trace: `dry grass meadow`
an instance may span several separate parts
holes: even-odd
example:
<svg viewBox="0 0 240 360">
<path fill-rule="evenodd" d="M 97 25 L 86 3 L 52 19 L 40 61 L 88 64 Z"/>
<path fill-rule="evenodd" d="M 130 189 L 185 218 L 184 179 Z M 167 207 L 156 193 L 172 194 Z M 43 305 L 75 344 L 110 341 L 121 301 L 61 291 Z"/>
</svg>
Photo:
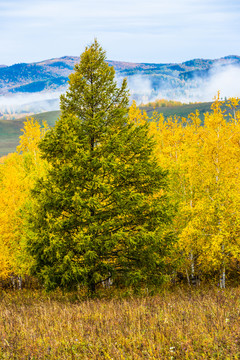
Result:
<svg viewBox="0 0 240 360">
<path fill-rule="evenodd" d="M 62 295 L 58 293 L 48 295 L 40 292 L 27 290 L 2 292 L 0 296 L 0 359 L 25 359 L 29 360 L 38 359 L 132 359 L 169 359 L 240 359 L 240 288 L 234 288 L 222 290 L 216 288 L 206 290 L 200 289 L 181 289 L 169 290 L 153 296 L 129 296 L 115 298 L 89 299 L 82 300 L 75 295 Z"/>
</svg>

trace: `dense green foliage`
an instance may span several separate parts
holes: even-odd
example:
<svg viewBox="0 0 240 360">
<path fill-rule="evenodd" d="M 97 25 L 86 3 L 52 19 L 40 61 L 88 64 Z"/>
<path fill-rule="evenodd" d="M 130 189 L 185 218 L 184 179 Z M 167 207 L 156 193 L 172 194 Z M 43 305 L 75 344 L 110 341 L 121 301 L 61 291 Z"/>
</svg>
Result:
<svg viewBox="0 0 240 360">
<path fill-rule="evenodd" d="M 40 145 L 42 157 L 49 162 L 50 168 L 46 176 L 38 181 L 33 192 L 34 203 L 29 221 L 31 232 L 28 243 L 29 251 L 34 260 L 33 274 L 40 278 L 48 289 L 75 286 L 80 283 L 86 284 L 90 290 L 94 291 L 97 284 L 110 278 L 117 283 L 159 283 L 162 279 L 162 270 L 164 266 L 164 256 L 171 240 L 166 233 L 166 225 L 171 217 L 171 212 L 163 190 L 166 186 L 166 172 L 162 171 L 153 157 L 153 141 L 149 137 L 147 124 L 137 126 L 128 121 L 128 95 L 125 79 L 119 89 L 114 78 L 115 70 L 106 63 L 105 53 L 96 41 L 81 55 L 80 63 L 75 66 L 75 72 L 70 76 L 69 89 L 61 98 L 61 117 L 52 130 L 47 133 Z"/>
</svg>

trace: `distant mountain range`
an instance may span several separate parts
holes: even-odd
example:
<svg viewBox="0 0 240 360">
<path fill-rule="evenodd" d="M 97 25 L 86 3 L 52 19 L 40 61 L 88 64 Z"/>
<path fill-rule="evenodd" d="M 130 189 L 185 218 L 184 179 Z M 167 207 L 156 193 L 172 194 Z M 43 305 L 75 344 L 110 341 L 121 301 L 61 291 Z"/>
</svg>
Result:
<svg viewBox="0 0 240 360">
<path fill-rule="evenodd" d="M 55 90 L 63 87 L 67 85 L 68 77 L 73 70 L 75 64 L 79 61 L 79 57 L 64 56 L 66 57 L 57 58 L 34 63 L 22 63 L 9 66 L 0 65 L 0 94 L 5 95 L 11 93 L 29 93 L 40 92 L 44 90 Z M 240 56 L 227 56 L 222 58 L 214 60 L 204 59 L 196 59 L 180 63 L 153 64 L 151 63 L 133 63 L 117 61 L 109 61 L 107 62 L 115 68 L 117 75 L 123 77 L 127 76 L 131 82 L 131 77 L 136 75 L 147 76 L 151 81 L 154 90 L 169 82 L 173 85 L 181 85 L 183 81 L 199 77 L 208 77 L 212 68 L 219 66 L 227 66 L 232 65 L 240 67 Z"/>
<path fill-rule="evenodd" d="M 109 60 L 108 63 L 115 68 L 117 77 L 120 81 L 123 77 L 128 77 L 128 82 L 131 92 L 133 98 L 140 102 L 146 102 L 158 97 L 173 99 L 185 99 L 194 100 L 194 91 L 207 82 L 217 72 L 224 71 L 230 67 L 240 68 L 240 56 L 233 55 L 214 60 L 206 59 L 196 59 L 180 63 L 166 63 L 162 64 L 142 63 L 133 63 Z M 79 61 L 79 57 L 69 56 L 57 58 L 34 63 L 21 63 L 10 66 L 0 65 L 0 111 L 2 116 L 8 112 L 26 112 L 26 104 L 28 104 L 28 112 L 39 112 L 58 108 L 58 100 L 59 94 L 65 91 L 67 87 L 68 77 L 73 70 L 75 64 Z M 203 99 L 210 101 L 213 99 Z M 29 106 L 30 103 L 36 105 Z M 15 109 L 11 110 L 15 105 Z"/>
</svg>

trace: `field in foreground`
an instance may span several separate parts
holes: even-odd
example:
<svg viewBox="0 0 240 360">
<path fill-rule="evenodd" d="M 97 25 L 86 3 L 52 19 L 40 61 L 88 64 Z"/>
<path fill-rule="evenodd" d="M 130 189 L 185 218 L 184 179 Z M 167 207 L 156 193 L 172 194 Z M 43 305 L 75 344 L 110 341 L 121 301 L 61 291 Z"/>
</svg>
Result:
<svg viewBox="0 0 240 360">
<path fill-rule="evenodd" d="M 116 299 L 86 300 L 82 301 L 75 298 L 57 295 L 48 296 L 37 292 L 12 292 L 2 293 L 0 297 L 0 359 L 135 359 L 236 359 L 240 359 L 240 287 L 225 290 L 215 289 L 193 289 L 169 291 L 153 296 L 120 298 Z"/>
</svg>

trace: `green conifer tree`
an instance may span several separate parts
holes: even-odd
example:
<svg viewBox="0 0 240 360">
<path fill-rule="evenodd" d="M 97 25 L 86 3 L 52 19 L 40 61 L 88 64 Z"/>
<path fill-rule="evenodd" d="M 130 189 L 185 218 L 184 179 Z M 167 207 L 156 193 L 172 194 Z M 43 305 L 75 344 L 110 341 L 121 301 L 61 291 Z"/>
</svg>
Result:
<svg viewBox="0 0 240 360">
<path fill-rule="evenodd" d="M 164 234 L 166 226 L 171 216 L 166 196 L 161 193 L 166 186 L 166 173 L 159 168 L 152 155 L 153 141 L 149 138 L 147 125 L 135 126 L 128 121 L 128 93 L 125 79 L 119 89 L 115 80 L 115 69 L 107 64 L 105 53 L 96 40 L 83 53 L 70 78 L 68 91 L 61 98 L 61 116 L 53 129 L 48 132 L 40 144 L 43 158 L 48 160 L 50 168 L 46 177 L 39 180 L 33 192 L 34 204 L 29 221 L 31 233 L 28 243 L 29 252 L 34 258 L 33 273 L 40 278 L 48 289 L 74 286 L 82 282 L 94 293 L 96 285 L 110 277 L 116 282 L 140 282 L 147 281 L 156 282 L 162 279 L 163 259 L 169 240 Z"/>
</svg>

